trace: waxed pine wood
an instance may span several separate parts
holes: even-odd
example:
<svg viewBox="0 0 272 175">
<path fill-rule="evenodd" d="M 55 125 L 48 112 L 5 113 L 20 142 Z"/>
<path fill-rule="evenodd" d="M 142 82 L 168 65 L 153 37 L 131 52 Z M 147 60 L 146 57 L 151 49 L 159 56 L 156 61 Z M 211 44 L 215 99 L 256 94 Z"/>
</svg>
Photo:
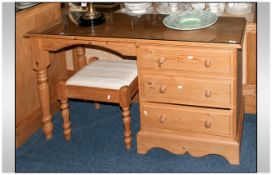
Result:
<svg viewBox="0 0 272 175">
<path fill-rule="evenodd" d="M 233 129 L 232 126 L 233 110 L 220 110 L 216 109 L 195 107 L 169 104 L 151 103 L 146 102 L 142 105 L 143 111 L 141 122 L 141 126 L 144 131 L 146 127 L 147 128 L 154 128 L 170 130 L 187 132 L 198 133 L 203 133 L 217 135 L 222 135 L 231 137 Z"/>
<path fill-rule="evenodd" d="M 171 120 L 175 123 L 182 120 L 174 114 L 176 110 L 184 110 L 186 106 L 192 106 L 189 111 L 201 112 L 205 111 L 205 116 L 192 119 L 188 122 L 194 127 L 185 132 L 183 127 L 177 129 L 175 124 L 167 125 L 167 129 L 158 127 L 151 119 L 152 127 L 141 127 L 137 135 L 137 153 L 144 153 L 155 147 L 160 147 L 177 154 L 189 153 L 194 156 L 204 156 L 208 154 L 218 154 L 225 157 L 232 164 L 240 164 L 240 146 L 243 118 L 243 100 L 238 101 L 241 97 L 241 76 L 242 62 L 238 60 L 238 51 L 242 48 L 245 20 L 241 18 L 228 18 L 220 17 L 218 21 L 214 26 L 201 30 L 177 33 L 176 31 L 165 28 L 161 23 L 163 15 L 146 15 L 134 22 L 140 25 L 136 28 L 131 28 L 130 23 L 133 18 L 123 14 L 112 14 L 109 22 L 95 28 L 91 34 L 89 30 L 71 24 L 67 25 L 69 32 L 65 31 L 62 23 L 53 23 L 46 28 L 36 29 L 25 36 L 38 41 L 37 56 L 42 59 L 35 59 L 40 68 L 46 67 L 48 63 L 47 59 L 39 56 L 48 51 L 57 51 L 70 46 L 94 46 L 98 44 L 104 49 L 119 53 L 122 55 L 137 56 L 140 111 L 141 122 L 144 114 L 143 105 L 147 103 L 153 103 L 159 106 L 178 105 L 177 109 L 169 106 Z M 71 87 L 67 87 L 67 93 L 74 97 L 80 96 L 80 98 L 104 100 L 105 96 L 99 94 L 99 89 L 92 89 L 93 94 L 88 92 L 86 87 Z M 154 59 L 150 65 L 155 64 L 151 67 L 145 68 L 143 48 L 148 48 Z M 121 98 L 113 91 L 106 91 L 113 96 L 109 102 L 120 100 L 126 102 L 128 98 Z M 129 114 L 127 107 L 121 105 L 123 112 L 124 125 L 129 122 L 128 118 Z M 125 141 L 128 145 L 129 141 L 127 137 L 130 133 L 128 128 L 124 128 Z M 179 90 L 184 88 L 188 91 L 183 96 L 179 95 L 174 96 Z M 215 129 L 207 132 L 199 127 L 204 123 L 204 127 Z M 155 80 L 155 91 L 143 91 L 153 88 L 151 80 Z M 156 23 L 151 25 L 148 21 L 151 17 Z M 160 122 L 166 122 L 168 118 L 160 117 Z M 168 94 L 158 98 L 156 93 Z M 208 90 L 209 87 L 218 88 L 218 90 Z M 187 80 L 184 87 L 179 83 Z M 218 61 L 220 56 L 227 61 Z M 128 52 L 126 44 L 133 50 Z M 221 84 L 229 86 L 220 89 Z M 130 87 L 123 92 L 131 92 Z M 165 82 L 165 84 L 160 84 L 161 78 Z M 178 50 L 185 51 L 186 55 L 184 55 Z M 215 109 L 210 111 L 204 110 L 207 108 Z M 209 70 L 215 66 L 214 72 Z M 162 54 L 166 59 L 160 59 Z M 166 63 L 171 59 L 171 65 Z M 150 78 L 145 83 L 145 77 Z M 44 103 L 49 103 L 44 97 Z M 219 114 L 213 110 L 220 110 Z M 49 111 L 45 107 L 43 111 Z M 221 114 L 227 114 L 224 118 Z M 60 31 L 65 33 L 59 35 Z M 205 101 L 200 98 L 209 99 Z M 187 64 L 188 68 L 182 65 Z M 229 35 L 224 35 L 226 31 Z M 217 129 L 222 126 L 222 130 Z M 213 99 L 214 95 L 218 97 Z"/>
<path fill-rule="evenodd" d="M 247 79 L 246 81 L 248 85 L 256 85 L 256 47 L 257 49 L 256 42 L 256 30 L 252 29 L 252 30 L 247 32 L 246 35 L 246 47 L 247 65 Z"/>
<path fill-rule="evenodd" d="M 256 101 L 257 97 L 256 90 L 256 67 L 257 59 L 256 34 L 256 23 L 248 23 L 246 27 L 245 39 L 244 44 L 244 60 L 246 60 L 245 66 L 246 74 L 246 78 L 244 86 L 243 91 L 245 102 L 245 112 L 247 113 L 251 113 L 256 114 Z"/>
<path fill-rule="evenodd" d="M 145 73 L 145 75 L 141 77 L 143 82 L 143 94 L 142 98 L 148 101 L 159 102 L 164 102 L 181 104 L 194 105 L 202 105 L 214 107 L 232 107 L 234 102 L 231 95 L 232 91 L 231 87 L 233 83 L 231 80 L 221 80 L 192 78 L 188 78 L 176 75 L 169 76 L 149 74 L 150 73 Z"/>
<path fill-rule="evenodd" d="M 64 136 L 67 141 L 71 140 L 71 134 L 72 136 L 69 108 L 68 99 L 70 98 L 88 100 L 97 101 L 101 102 L 116 103 L 120 105 L 122 112 L 122 116 L 124 127 L 124 140 L 126 147 L 126 149 L 130 149 L 132 144 L 132 140 L 130 124 L 131 121 L 130 116 L 130 110 L 131 100 L 133 96 L 134 96 L 138 89 L 138 82 L 136 77 L 131 83 L 130 85 L 121 87 L 119 90 L 111 89 L 100 88 L 69 85 L 66 84 L 65 81 L 60 81 L 58 87 L 58 98 L 62 106 L 60 106 L 63 119 Z M 82 60 L 85 60 L 85 48 L 77 48 L 77 54 L 78 58 L 82 58 Z M 80 67 L 84 67 L 84 61 L 83 63 L 79 63 Z M 97 103 L 97 108 L 99 108 Z M 88 63 L 91 64 L 93 63 Z"/>
<path fill-rule="evenodd" d="M 141 128 L 137 136 L 137 149 L 138 153 L 145 154 L 152 148 L 159 147 L 176 154 L 181 154 L 188 153 L 193 156 L 200 157 L 209 154 L 218 154 L 225 157 L 231 164 L 240 164 L 240 151 L 241 129 L 243 120 L 242 79 L 242 61 L 241 52 L 236 49 L 226 50 L 222 48 L 221 52 L 225 54 L 214 56 L 215 57 L 230 60 L 224 64 L 229 65 L 228 72 L 220 71 L 212 72 L 194 69 L 195 65 L 200 64 L 199 59 L 194 62 L 190 62 L 199 51 L 198 57 L 208 57 L 217 51 L 217 48 L 204 48 L 190 46 L 188 51 L 188 46 L 180 47 L 180 51 L 174 47 L 165 47 L 154 45 L 147 45 L 148 48 L 140 46 L 138 61 L 139 93 L 140 100 Z M 153 64 L 146 64 L 150 58 L 155 60 Z M 188 52 L 181 52 L 186 49 Z M 171 62 L 167 66 L 167 61 Z M 165 59 L 161 60 L 162 55 Z M 183 61 L 180 60 L 180 54 Z M 171 52 L 176 49 L 175 53 Z M 151 55 L 155 55 L 153 59 Z"/>
<path fill-rule="evenodd" d="M 143 67 L 147 69 L 149 68 L 161 70 L 189 71 L 199 73 L 218 73 L 222 74 L 229 75 L 234 71 L 230 69 L 232 60 L 231 54 L 232 54 L 230 50 L 218 49 L 207 49 L 199 48 L 196 50 L 195 48 L 187 47 L 179 48 L 181 47 L 168 47 L 162 46 L 164 47 L 152 46 L 145 46 L 140 49 L 140 56 L 144 59 L 141 59 Z"/>
<path fill-rule="evenodd" d="M 55 85 L 59 78 L 61 79 L 66 77 L 66 70 L 64 53 L 61 52 L 55 55 L 50 53 L 50 59 L 52 63 L 47 74 L 42 69 L 37 74 L 33 69 L 33 64 L 32 59 L 34 55 L 31 51 L 31 44 L 30 39 L 22 37 L 28 32 L 38 27 L 43 26 L 61 17 L 60 4 L 58 3 L 42 3 L 40 4 L 25 10 L 20 11 L 16 13 L 16 148 L 20 147 L 41 125 L 41 119 L 42 115 L 41 106 L 39 101 L 37 81 L 37 76 L 41 85 L 46 78 L 49 78 L 49 83 L 52 88 L 50 89 L 51 103 L 48 104 L 52 111 L 56 111 L 58 107 Z"/>
</svg>

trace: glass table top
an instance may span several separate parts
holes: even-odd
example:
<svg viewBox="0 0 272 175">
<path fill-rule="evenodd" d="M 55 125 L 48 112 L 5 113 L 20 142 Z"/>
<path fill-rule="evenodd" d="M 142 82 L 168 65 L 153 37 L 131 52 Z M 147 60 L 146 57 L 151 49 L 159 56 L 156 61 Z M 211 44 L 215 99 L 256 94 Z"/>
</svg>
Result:
<svg viewBox="0 0 272 175">
<path fill-rule="evenodd" d="M 62 20 L 38 29 L 36 29 L 28 33 L 28 36 L 37 35 L 37 33 L 41 37 L 47 37 L 51 35 L 66 36 L 75 36 L 96 37 L 119 38 L 137 39 L 156 40 L 176 41 L 191 42 L 199 42 L 220 43 L 237 44 L 241 44 L 245 28 L 246 22 L 246 18 L 232 17 L 218 17 L 216 23 L 209 27 L 202 29 L 187 31 L 182 31 L 168 28 L 162 23 L 163 19 L 168 15 L 156 14 L 146 14 L 139 17 L 137 16 L 130 16 L 126 14 L 118 13 L 104 13 L 105 17 L 105 23 L 101 25 L 93 27 L 81 27 L 72 22 L 69 18 L 64 18 L 67 20 Z"/>
</svg>

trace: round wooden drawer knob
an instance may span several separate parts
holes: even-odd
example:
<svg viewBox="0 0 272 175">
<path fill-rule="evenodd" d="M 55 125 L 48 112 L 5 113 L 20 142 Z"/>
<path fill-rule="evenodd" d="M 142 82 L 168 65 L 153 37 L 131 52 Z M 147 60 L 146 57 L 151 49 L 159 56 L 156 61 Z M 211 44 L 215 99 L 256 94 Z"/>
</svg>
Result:
<svg viewBox="0 0 272 175">
<path fill-rule="evenodd" d="M 211 126 L 211 122 L 209 121 L 205 121 L 205 128 L 210 128 Z"/>
<path fill-rule="evenodd" d="M 207 97 L 211 97 L 212 93 L 210 90 L 206 90 L 205 93 L 206 98 Z"/>
<path fill-rule="evenodd" d="M 165 57 L 162 57 L 158 59 L 158 66 L 161 67 L 161 66 L 165 61 Z"/>
<path fill-rule="evenodd" d="M 159 122 L 160 120 L 160 123 L 164 123 L 166 119 L 164 115 L 161 115 L 160 118 Z"/>
<path fill-rule="evenodd" d="M 160 89 L 159 90 L 160 93 L 165 93 L 166 89 L 166 85 L 161 85 Z"/>
<path fill-rule="evenodd" d="M 209 68 L 211 65 L 211 61 L 210 60 L 206 60 L 204 64 L 205 66 L 205 67 Z"/>
</svg>

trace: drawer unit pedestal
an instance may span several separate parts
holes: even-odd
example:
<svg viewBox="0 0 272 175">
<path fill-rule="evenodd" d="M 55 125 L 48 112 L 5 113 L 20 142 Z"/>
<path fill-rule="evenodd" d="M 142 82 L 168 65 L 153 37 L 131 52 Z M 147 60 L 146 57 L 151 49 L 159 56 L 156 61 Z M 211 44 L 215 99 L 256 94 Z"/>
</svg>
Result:
<svg viewBox="0 0 272 175">
<path fill-rule="evenodd" d="M 137 135 L 137 149 L 138 153 L 144 154 L 153 148 L 162 148 L 176 154 L 181 154 L 188 153 L 193 156 L 198 157 L 210 154 L 217 154 L 226 158 L 230 164 L 240 164 L 240 148 L 243 118 L 243 109 L 241 91 L 241 59 L 238 54 L 238 49 L 234 48 L 218 48 L 219 44 L 216 48 L 210 47 L 176 46 L 150 45 L 140 45 L 138 49 L 138 72 L 140 107 L 140 130 Z"/>
</svg>

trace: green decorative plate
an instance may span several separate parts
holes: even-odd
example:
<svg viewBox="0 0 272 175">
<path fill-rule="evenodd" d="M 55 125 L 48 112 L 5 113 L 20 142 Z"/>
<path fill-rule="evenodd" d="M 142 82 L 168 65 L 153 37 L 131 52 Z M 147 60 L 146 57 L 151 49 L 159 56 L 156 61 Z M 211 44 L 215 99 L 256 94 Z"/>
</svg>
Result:
<svg viewBox="0 0 272 175">
<path fill-rule="evenodd" d="M 185 12 L 178 14 L 173 14 L 168 16 L 163 20 L 163 24 L 167 27 L 172 29 L 181 30 L 192 30 L 205 28 L 210 26 L 214 24 L 217 20 L 217 15 L 216 15 L 213 13 L 206 11 L 185 11 Z"/>
</svg>

